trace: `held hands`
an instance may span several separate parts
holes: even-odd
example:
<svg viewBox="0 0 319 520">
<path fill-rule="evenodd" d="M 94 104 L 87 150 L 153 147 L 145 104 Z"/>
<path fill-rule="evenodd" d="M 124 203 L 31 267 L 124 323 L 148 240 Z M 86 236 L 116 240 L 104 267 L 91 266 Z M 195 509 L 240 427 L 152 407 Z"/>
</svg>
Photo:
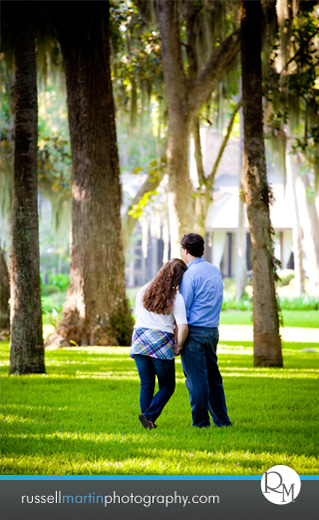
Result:
<svg viewBox="0 0 319 520">
<path fill-rule="evenodd" d="M 180 352 L 180 350 L 178 346 L 178 328 L 176 324 L 175 323 L 174 337 L 174 352 L 175 356 L 178 356 Z"/>
<path fill-rule="evenodd" d="M 181 355 L 180 354 L 180 353 L 183 347 L 188 334 L 188 328 L 187 324 L 183 324 L 175 327 L 174 342 L 174 352 L 175 356 Z"/>
<path fill-rule="evenodd" d="M 180 347 L 177 342 L 174 342 L 174 352 L 175 356 L 179 356 L 183 347 L 183 345 Z"/>
<path fill-rule="evenodd" d="M 180 354 L 180 349 L 177 343 L 178 342 L 174 342 L 174 352 L 175 356 L 179 356 Z"/>
</svg>

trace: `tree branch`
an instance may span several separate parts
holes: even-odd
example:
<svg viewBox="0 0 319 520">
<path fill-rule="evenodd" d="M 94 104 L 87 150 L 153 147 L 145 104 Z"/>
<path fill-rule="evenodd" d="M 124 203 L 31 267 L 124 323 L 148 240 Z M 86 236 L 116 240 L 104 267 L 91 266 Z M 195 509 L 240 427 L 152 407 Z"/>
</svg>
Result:
<svg viewBox="0 0 319 520">
<path fill-rule="evenodd" d="M 213 89 L 215 83 L 219 81 L 225 69 L 233 60 L 240 50 L 240 30 L 238 29 L 228 37 L 224 39 L 216 50 L 214 50 L 205 66 L 200 70 L 191 88 L 188 107 L 193 116 L 197 115 Z"/>
<path fill-rule="evenodd" d="M 141 200 L 146 193 L 156 190 L 160 184 L 163 178 L 165 173 L 164 168 L 162 168 L 157 171 L 157 175 L 155 177 L 153 172 L 149 173 L 145 181 L 142 185 L 133 199 L 127 211 L 122 218 L 122 229 L 123 235 L 124 251 L 128 248 L 129 241 L 138 219 L 128 213 L 134 207 L 132 206 L 138 205 Z"/>
<path fill-rule="evenodd" d="M 192 130 L 194 140 L 195 156 L 198 178 L 200 185 L 204 184 L 205 182 L 202 153 L 201 147 L 200 126 L 199 119 L 198 117 L 193 121 Z"/>
<path fill-rule="evenodd" d="M 159 25 L 162 49 L 163 69 L 166 87 L 167 96 L 170 104 L 179 102 L 183 105 L 186 100 L 187 78 L 184 71 L 183 64 L 179 23 L 179 2 L 163 0 L 156 0 L 155 4 L 157 17 Z"/>
<path fill-rule="evenodd" d="M 186 38 L 187 44 L 185 45 L 186 49 L 188 63 L 189 69 L 188 74 L 191 81 L 195 81 L 198 71 L 198 62 L 196 54 L 194 47 L 194 43 L 196 39 L 195 28 L 195 24 L 200 6 L 195 6 L 195 2 L 190 1 L 185 3 L 186 23 Z"/>
<path fill-rule="evenodd" d="M 300 53 L 308 44 L 315 35 L 319 32 L 319 28 L 318 28 L 304 41 L 302 43 L 299 48 L 296 52 L 285 64 L 279 74 L 281 74 L 288 68 L 289 64 L 295 60 Z"/>
<path fill-rule="evenodd" d="M 236 115 L 239 109 L 241 108 L 242 104 L 242 99 L 240 99 L 235 107 L 228 125 L 226 134 L 223 141 L 221 146 L 216 160 L 213 167 L 212 171 L 206 180 L 207 184 L 208 184 L 212 185 L 214 181 L 216 173 L 222 157 L 223 153 L 228 141 L 232 131 L 235 118 Z"/>
</svg>

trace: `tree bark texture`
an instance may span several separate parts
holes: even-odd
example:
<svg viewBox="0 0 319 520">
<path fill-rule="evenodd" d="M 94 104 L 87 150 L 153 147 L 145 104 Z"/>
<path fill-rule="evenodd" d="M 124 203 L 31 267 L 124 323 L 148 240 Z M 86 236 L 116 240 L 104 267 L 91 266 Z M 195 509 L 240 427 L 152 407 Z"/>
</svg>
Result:
<svg viewBox="0 0 319 520">
<path fill-rule="evenodd" d="M 37 94 L 35 40 L 34 35 L 32 13 L 28 4 L 20 2 L 16 10 L 14 38 L 15 60 L 16 106 L 14 166 L 12 251 L 11 258 L 11 319 L 10 374 L 20 374 L 45 373 L 40 283 L 39 262 L 39 245 L 37 191 Z"/>
<path fill-rule="evenodd" d="M 241 46 L 244 134 L 243 185 L 253 251 L 252 255 L 253 277 L 253 314 L 254 336 L 254 366 L 283 366 L 277 303 L 274 279 L 274 268 L 273 249 L 269 211 L 270 193 L 267 178 L 263 132 L 261 48 L 261 2 L 244 0 L 241 4 Z"/>
<path fill-rule="evenodd" d="M 169 193 L 168 198 L 170 218 L 171 257 L 180 256 L 180 249 L 179 242 L 182 235 L 192 231 L 193 223 L 193 214 L 192 187 L 189 175 L 188 151 L 191 128 L 191 121 L 188 109 L 188 81 L 183 68 L 180 34 L 179 29 L 179 9 L 178 2 L 172 2 L 157 0 L 156 6 L 161 38 L 164 76 L 168 101 L 168 130 L 167 153 L 167 168 L 169 176 Z"/>
<path fill-rule="evenodd" d="M 294 253 L 295 259 L 297 256 L 297 262 L 295 262 L 295 270 L 299 263 L 299 274 L 297 278 L 295 271 L 295 281 L 299 278 L 299 282 L 296 288 L 299 286 L 299 295 L 305 292 L 305 270 L 306 270 L 310 285 L 314 287 L 319 286 L 319 219 L 315 204 L 315 196 L 310 201 L 306 191 L 310 188 L 310 182 L 307 172 L 300 176 L 299 172 L 302 164 L 298 155 L 292 153 L 290 139 L 287 139 L 287 145 L 286 166 L 288 187 L 291 184 L 292 199 L 297 211 L 293 219 L 293 233 L 296 233 L 296 237 L 292 243 L 296 244 L 297 252 L 300 245 L 301 253 Z M 302 267 L 303 260 L 305 264 L 304 268 L 300 269 L 300 263 Z"/>
<path fill-rule="evenodd" d="M 288 188 L 290 188 L 290 195 L 293 206 L 292 222 L 293 236 L 294 269 L 295 277 L 295 295 L 300 296 L 305 293 L 305 283 L 306 279 L 305 274 L 304 263 L 303 236 L 303 232 L 300 215 L 300 206 L 298 202 L 298 199 L 302 193 L 297 193 L 297 180 L 298 176 L 293 160 L 290 138 L 288 138 L 286 142 L 286 167 Z"/>
<path fill-rule="evenodd" d="M 245 220 L 246 215 L 246 211 L 242 194 L 243 193 L 241 177 L 240 174 L 239 189 L 239 197 L 238 220 L 238 226 L 236 232 L 236 267 L 235 271 L 236 293 L 236 300 L 240 300 L 244 294 L 247 282 L 247 244 Z M 243 118 L 243 114 L 242 103 L 239 110 L 240 116 L 240 162 L 242 166 L 243 160 L 244 141 Z M 240 79 L 239 87 L 240 95 L 242 94 L 242 87 Z M 242 174 L 242 167 L 241 172 Z"/>
<path fill-rule="evenodd" d="M 307 193 L 310 183 L 308 175 L 298 176 L 298 184 L 297 189 L 299 189 L 303 195 L 302 200 L 302 204 L 305 208 L 305 212 L 307 215 L 306 221 L 304 224 L 304 233 L 306 241 L 306 252 L 309 275 L 309 282 L 317 288 L 319 285 L 319 218 L 315 203 L 315 196 L 312 197 L 312 201 L 308 199 Z"/>
<path fill-rule="evenodd" d="M 10 309 L 9 305 L 10 293 L 10 289 L 9 274 L 3 251 L 0 249 L 0 332 L 4 330 L 9 332 L 10 326 Z"/>
<path fill-rule="evenodd" d="M 115 123 L 115 114 L 110 71 L 109 23 L 108 2 L 79 2 L 76 7 L 77 17 L 74 23 L 74 3 L 66 3 L 60 18 L 54 20 L 63 55 L 66 78 L 68 115 L 71 143 L 73 171 L 72 202 L 72 231 L 70 284 L 63 310 L 64 316 L 55 333 L 47 342 L 63 345 L 75 343 L 81 345 L 108 345 L 129 344 L 133 324 L 125 293 L 125 271 L 120 209 L 121 201 L 120 175 Z"/>
<path fill-rule="evenodd" d="M 203 157 L 201 144 L 200 127 L 200 122 L 198 117 L 194 119 L 192 131 L 194 142 L 194 155 L 195 159 L 199 185 L 205 184 L 205 177 L 203 163 Z"/>
<path fill-rule="evenodd" d="M 167 168 L 169 176 L 169 193 L 168 197 L 170 216 L 171 256 L 180 256 L 180 248 L 179 243 L 181 235 L 193 231 L 194 221 L 194 207 L 193 190 L 189 175 L 189 164 L 188 157 L 189 141 L 193 123 L 201 108 L 225 69 L 237 54 L 240 46 L 238 32 L 225 39 L 213 53 L 207 63 L 197 74 L 195 64 L 191 65 L 190 77 L 186 75 L 183 66 L 183 62 L 179 23 L 179 3 L 166 0 L 156 0 L 156 12 L 159 25 L 162 50 L 164 77 L 168 102 L 168 134 L 167 157 Z"/>
<path fill-rule="evenodd" d="M 241 195 L 239 195 L 238 222 L 238 226 L 236 232 L 236 268 L 235 272 L 236 294 L 236 300 L 240 300 L 244 295 L 247 282 L 247 261 L 246 257 L 247 251 L 246 235 L 245 218 L 245 207 Z"/>
</svg>

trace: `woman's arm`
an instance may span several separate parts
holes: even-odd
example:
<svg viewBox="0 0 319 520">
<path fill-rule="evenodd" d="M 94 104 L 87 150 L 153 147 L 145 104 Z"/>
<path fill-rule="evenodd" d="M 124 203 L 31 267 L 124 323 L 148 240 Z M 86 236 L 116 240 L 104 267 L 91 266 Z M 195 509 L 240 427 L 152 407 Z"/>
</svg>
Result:
<svg viewBox="0 0 319 520">
<path fill-rule="evenodd" d="M 181 350 L 186 339 L 188 334 L 188 325 L 186 324 L 182 324 L 180 325 L 176 325 L 175 334 L 175 339 L 174 352 L 176 356 L 180 354 L 180 350 Z"/>
</svg>

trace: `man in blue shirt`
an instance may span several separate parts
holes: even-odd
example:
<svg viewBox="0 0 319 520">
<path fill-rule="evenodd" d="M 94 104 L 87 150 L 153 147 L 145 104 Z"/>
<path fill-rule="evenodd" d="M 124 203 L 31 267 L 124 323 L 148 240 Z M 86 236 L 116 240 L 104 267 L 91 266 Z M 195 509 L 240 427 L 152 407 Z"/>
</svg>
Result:
<svg viewBox="0 0 319 520">
<path fill-rule="evenodd" d="M 187 265 L 187 269 L 183 276 L 180 290 L 185 302 L 188 324 L 188 336 L 181 352 L 181 358 L 191 405 L 193 426 L 202 427 L 210 427 L 209 412 L 215 425 L 219 427 L 232 425 L 228 416 L 227 411 L 222 379 L 218 366 L 216 353 L 219 337 L 218 326 L 223 297 L 223 287 L 222 276 L 218 268 L 207 262 L 202 258 L 204 251 L 204 238 L 194 232 L 183 236 L 181 240 L 182 254 L 183 259 Z"/>
</svg>

